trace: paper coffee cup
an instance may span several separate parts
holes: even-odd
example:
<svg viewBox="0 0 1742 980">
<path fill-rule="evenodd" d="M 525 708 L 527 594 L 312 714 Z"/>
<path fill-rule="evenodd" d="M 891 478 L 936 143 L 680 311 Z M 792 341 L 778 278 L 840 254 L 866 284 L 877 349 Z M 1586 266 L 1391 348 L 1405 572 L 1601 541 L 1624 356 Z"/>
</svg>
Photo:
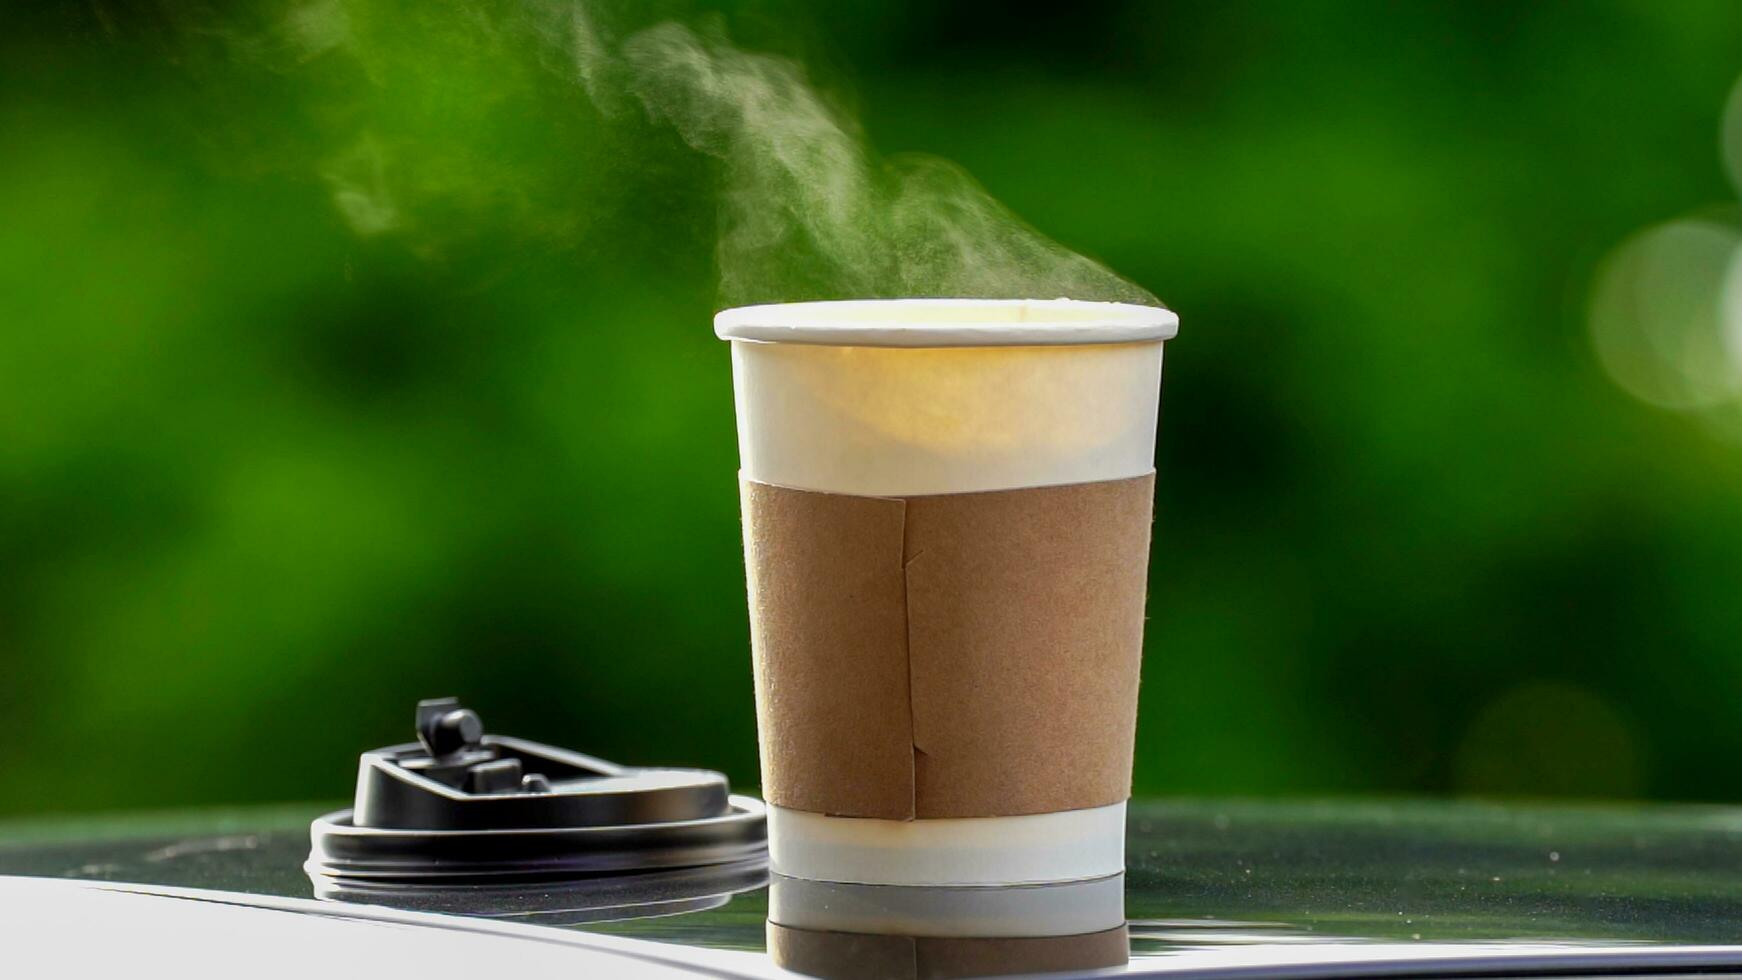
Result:
<svg viewBox="0 0 1742 980">
<path fill-rule="evenodd" d="M 798 878 L 889 884 L 987 884 L 1091 879 L 1123 870 L 1124 796 L 1129 784 L 1162 344 L 1178 330 L 1175 314 L 1159 308 L 1062 300 L 892 300 L 784 304 L 725 310 L 714 320 L 718 336 L 731 341 L 756 652 L 760 744 L 774 870 Z"/>
</svg>

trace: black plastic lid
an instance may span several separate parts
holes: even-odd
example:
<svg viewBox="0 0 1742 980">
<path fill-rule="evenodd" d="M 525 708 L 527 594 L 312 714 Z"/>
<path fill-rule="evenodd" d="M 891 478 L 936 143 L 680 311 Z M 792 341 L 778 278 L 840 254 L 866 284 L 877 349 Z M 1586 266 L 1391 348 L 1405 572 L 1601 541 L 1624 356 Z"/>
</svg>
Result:
<svg viewBox="0 0 1742 980">
<path fill-rule="evenodd" d="M 354 808 L 319 817 L 311 826 L 310 873 L 367 881 L 428 882 L 547 880 L 668 868 L 696 868 L 766 858 L 766 822 L 764 805 L 752 798 L 731 795 L 725 776 L 708 770 L 628 767 L 540 743 L 485 734 L 478 715 L 452 698 L 419 701 L 416 719 L 418 742 L 362 753 Z"/>
</svg>

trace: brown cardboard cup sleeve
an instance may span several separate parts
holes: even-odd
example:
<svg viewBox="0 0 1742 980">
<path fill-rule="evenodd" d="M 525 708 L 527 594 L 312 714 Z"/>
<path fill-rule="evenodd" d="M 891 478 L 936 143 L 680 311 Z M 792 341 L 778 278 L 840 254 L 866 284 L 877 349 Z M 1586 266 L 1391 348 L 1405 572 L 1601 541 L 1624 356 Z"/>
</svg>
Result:
<svg viewBox="0 0 1742 980">
<path fill-rule="evenodd" d="M 989 492 L 903 497 L 876 497 L 822 493 L 741 480 L 763 793 L 776 806 L 831 815 L 904 820 L 1032 814 L 1111 805 L 1129 796 L 1154 482 L 1154 473 L 1129 479 Z"/>
</svg>

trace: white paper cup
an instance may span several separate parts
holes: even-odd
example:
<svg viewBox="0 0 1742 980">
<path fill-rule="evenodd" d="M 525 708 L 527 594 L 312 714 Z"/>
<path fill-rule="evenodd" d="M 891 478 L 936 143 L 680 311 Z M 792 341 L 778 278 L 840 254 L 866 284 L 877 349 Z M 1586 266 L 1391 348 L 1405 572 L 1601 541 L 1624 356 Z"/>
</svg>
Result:
<svg viewBox="0 0 1742 980">
<path fill-rule="evenodd" d="M 910 299 L 779 304 L 726 310 L 715 317 L 716 334 L 731 343 L 742 475 L 748 480 L 803 490 L 871 496 L 905 496 L 1005 490 L 1126 479 L 1152 472 L 1164 341 L 1176 335 L 1178 317 L 1164 309 L 1123 304 L 1054 300 L 948 300 Z M 1097 878 L 1123 871 L 1124 803 L 1059 813 L 904 821 L 835 817 L 769 806 L 770 850 L 774 871 L 798 878 L 894 885 L 1000 884 Z"/>
<path fill-rule="evenodd" d="M 1177 317 L 1168 310 L 1122 304 L 1051 301 L 892 300 L 804 303 L 724 310 L 715 319 L 717 335 L 732 342 L 741 467 L 749 479 L 800 489 L 866 495 L 910 495 L 986 491 L 1128 478 L 1152 471 L 1163 342 L 1177 331 Z"/>
</svg>

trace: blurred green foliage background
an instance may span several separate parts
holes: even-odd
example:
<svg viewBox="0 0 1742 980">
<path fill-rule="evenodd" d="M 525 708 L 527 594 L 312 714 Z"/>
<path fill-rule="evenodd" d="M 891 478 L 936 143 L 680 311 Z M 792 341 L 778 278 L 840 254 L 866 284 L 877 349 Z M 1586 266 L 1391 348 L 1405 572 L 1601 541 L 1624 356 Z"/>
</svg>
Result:
<svg viewBox="0 0 1742 980">
<path fill-rule="evenodd" d="M 0 34 L 0 718 L 0 813 L 347 796 L 358 750 L 406 738 L 415 697 L 461 694 L 496 728 L 630 762 L 710 765 L 752 784 L 755 760 L 727 349 L 713 338 L 716 165 L 636 115 L 607 125 L 559 50 L 525 40 L 561 3 L 299 0 L 223 5 L 93 0 L 21 5 Z M 1611 382 L 1587 338 L 1587 301 L 1605 254 L 1643 227 L 1735 198 L 1718 151 L 1724 103 L 1742 65 L 1742 6 L 1726 2 L 1196 4 L 1093 0 L 1016 12 L 1004 3 L 638 4 L 628 18 L 716 16 L 743 46 L 800 55 L 882 151 L 923 150 L 961 162 L 1017 214 L 1151 289 L 1183 317 L 1168 362 L 1137 777 L 1139 793 L 1411 792 L 1742 799 L 1742 430 L 1720 417 L 1654 409 Z"/>
</svg>

